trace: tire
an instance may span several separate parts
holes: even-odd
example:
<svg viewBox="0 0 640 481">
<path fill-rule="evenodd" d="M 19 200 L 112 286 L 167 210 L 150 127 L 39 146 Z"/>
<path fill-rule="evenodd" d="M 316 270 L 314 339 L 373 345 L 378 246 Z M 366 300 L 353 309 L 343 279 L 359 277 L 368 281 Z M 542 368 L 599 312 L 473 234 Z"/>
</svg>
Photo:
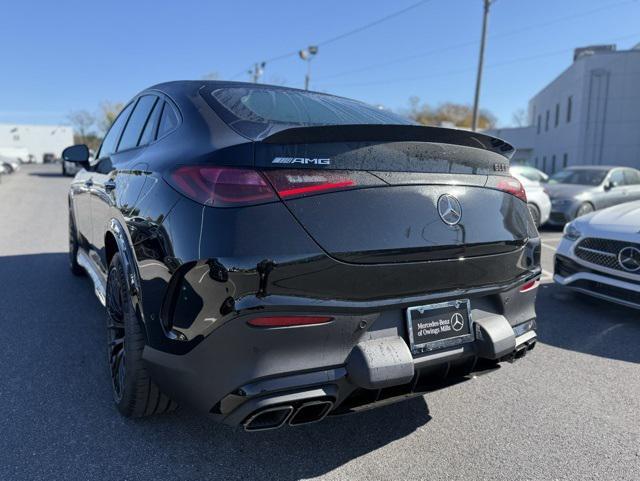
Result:
<svg viewBox="0 0 640 481">
<path fill-rule="evenodd" d="M 145 343 L 145 336 L 134 309 L 120 253 L 116 253 L 110 264 L 106 290 L 108 359 L 114 401 L 120 413 L 126 417 L 141 417 L 173 411 L 178 405 L 162 392 L 150 378 L 142 359 L 142 354 Z"/>
<path fill-rule="evenodd" d="M 585 215 L 594 211 L 595 209 L 593 205 L 588 202 L 586 202 L 581 204 L 578 208 L 576 212 L 576 218 Z"/>
<path fill-rule="evenodd" d="M 536 227 L 537 228 L 541 227 L 540 226 L 541 215 L 539 210 L 535 204 L 529 203 L 528 202 L 527 206 Z"/>
<path fill-rule="evenodd" d="M 77 276 L 82 276 L 86 274 L 84 268 L 77 263 L 77 258 L 79 247 L 75 225 L 71 211 L 70 209 L 69 212 L 69 266 L 72 273 Z"/>
</svg>

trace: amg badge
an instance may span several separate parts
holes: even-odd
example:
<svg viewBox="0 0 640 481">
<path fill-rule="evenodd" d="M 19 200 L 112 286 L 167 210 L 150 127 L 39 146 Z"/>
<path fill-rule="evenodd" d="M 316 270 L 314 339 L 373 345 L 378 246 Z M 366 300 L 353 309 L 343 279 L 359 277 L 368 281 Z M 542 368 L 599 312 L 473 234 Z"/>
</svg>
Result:
<svg viewBox="0 0 640 481">
<path fill-rule="evenodd" d="M 273 159 L 272 164 L 301 164 L 330 165 L 330 158 L 311 158 L 289 157 L 277 157 Z"/>
</svg>

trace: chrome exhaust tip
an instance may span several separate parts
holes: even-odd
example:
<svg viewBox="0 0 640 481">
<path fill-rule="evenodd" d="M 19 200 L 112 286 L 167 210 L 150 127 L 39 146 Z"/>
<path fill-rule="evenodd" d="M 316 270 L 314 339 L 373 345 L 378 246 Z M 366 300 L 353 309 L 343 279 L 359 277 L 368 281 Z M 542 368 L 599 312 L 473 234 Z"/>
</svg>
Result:
<svg viewBox="0 0 640 481">
<path fill-rule="evenodd" d="M 282 426 L 286 423 L 294 409 L 292 405 L 285 405 L 283 406 L 276 406 L 257 411 L 247 418 L 247 419 L 244 423 L 244 430 L 253 432 L 276 429 Z"/>
<path fill-rule="evenodd" d="M 523 345 L 525 346 L 518 347 L 515 352 L 515 359 L 520 359 L 524 357 L 526 355 L 527 351 L 527 345 Z"/>
<path fill-rule="evenodd" d="M 289 425 L 293 426 L 318 422 L 326 417 L 333 407 L 334 403 L 328 400 L 318 400 L 316 401 L 312 401 L 302 404 L 289 419 Z"/>
</svg>

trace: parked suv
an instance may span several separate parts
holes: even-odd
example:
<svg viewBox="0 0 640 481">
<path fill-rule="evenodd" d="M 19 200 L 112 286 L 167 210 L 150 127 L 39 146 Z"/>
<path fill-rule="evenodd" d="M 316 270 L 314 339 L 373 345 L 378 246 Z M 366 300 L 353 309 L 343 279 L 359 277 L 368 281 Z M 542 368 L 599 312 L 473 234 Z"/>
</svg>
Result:
<svg viewBox="0 0 640 481">
<path fill-rule="evenodd" d="M 74 177 L 69 194 L 70 267 L 76 275 L 87 271 L 107 312 L 108 348 L 114 401 L 124 416 L 142 416 L 170 410 L 183 401 L 221 421 L 255 430 L 316 422 L 328 414 L 345 413 L 445 387 L 502 362 L 521 357 L 536 344 L 534 300 L 540 271 L 540 243 L 521 184 L 507 173 L 513 148 L 503 141 L 477 133 L 419 126 L 392 114 L 349 99 L 281 87 L 213 81 L 185 81 L 159 84 L 137 95 L 116 119 L 92 162 L 86 145 L 68 147 L 62 157 L 85 167 Z"/>
</svg>

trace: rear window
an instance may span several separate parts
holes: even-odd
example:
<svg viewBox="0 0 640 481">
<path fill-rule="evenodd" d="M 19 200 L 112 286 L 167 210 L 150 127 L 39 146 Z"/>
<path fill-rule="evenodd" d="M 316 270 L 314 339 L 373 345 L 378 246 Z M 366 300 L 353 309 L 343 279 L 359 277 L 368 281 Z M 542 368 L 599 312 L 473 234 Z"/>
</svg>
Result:
<svg viewBox="0 0 640 481">
<path fill-rule="evenodd" d="M 549 181 L 550 184 L 554 184 L 558 183 L 562 184 L 585 185 L 596 186 L 602 183 L 607 174 L 607 170 L 591 169 L 569 169 L 557 173 L 552 176 Z"/>
<path fill-rule="evenodd" d="M 257 139 L 287 127 L 359 124 L 389 124 L 414 125 L 411 121 L 387 111 L 373 107 L 357 101 L 323 94 L 292 90 L 258 87 L 230 87 L 215 89 L 208 93 L 217 105 L 216 109 L 226 122 L 242 134 L 251 138 Z"/>
</svg>

